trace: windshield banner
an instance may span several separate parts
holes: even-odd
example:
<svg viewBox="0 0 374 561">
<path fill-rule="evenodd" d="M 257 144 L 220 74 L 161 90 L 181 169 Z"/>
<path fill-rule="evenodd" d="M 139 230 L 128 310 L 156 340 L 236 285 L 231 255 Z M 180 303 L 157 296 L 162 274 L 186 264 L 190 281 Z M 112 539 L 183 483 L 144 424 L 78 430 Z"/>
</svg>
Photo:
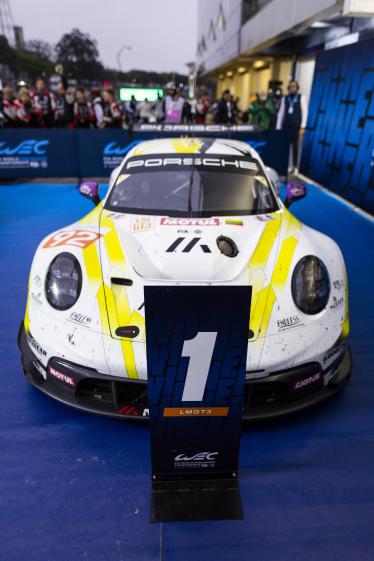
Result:
<svg viewBox="0 0 374 561">
<path fill-rule="evenodd" d="M 182 169 L 197 169 L 200 171 L 215 171 L 220 170 L 232 173 L 256 173 L 258 170 L 257 162 L 250 158 L 223 155 L 205 154 L 198 154 L 194 155 L 188 154 L 175 155 L 171 154 L 166 156 L 162 155 L 154 155 L 146 157 L 145 156 L 129 158 L 123 167 L 122 173 L 131 173 L 151 171 L 178 171 Z"/>
</svg>

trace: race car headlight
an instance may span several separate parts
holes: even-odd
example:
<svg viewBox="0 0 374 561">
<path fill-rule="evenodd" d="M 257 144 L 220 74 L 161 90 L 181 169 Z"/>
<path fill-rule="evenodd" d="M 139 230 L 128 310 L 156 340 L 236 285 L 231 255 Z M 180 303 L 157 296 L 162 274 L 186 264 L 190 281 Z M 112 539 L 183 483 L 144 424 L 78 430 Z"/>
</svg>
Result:
<svg viewBox="0 0 374 561">
<path fill-rule="evenodd" d="M 80 265 L 75 256 L 70 253 L 65 252 L 60 254 L 54 258 L 49 267 L 46 278 L 45 285 L 45 291 L 47 300 L 52 307 L 58 310 L 65 310 L 73 306 L 79 297 L 82 285 L 82 274 Z"/>
<path fill-rule="evenodd" d="M 326 266 L 318 257 L 309 255 L 303 258 L 298 262 L 294 270 L 292 278 L 292 296 L 297 307 L 306 314 L 312 315 L 321 312 L 326 306 L 329 298 L 330 290 L 330 282 L 328 272 Z"/>
</svg>

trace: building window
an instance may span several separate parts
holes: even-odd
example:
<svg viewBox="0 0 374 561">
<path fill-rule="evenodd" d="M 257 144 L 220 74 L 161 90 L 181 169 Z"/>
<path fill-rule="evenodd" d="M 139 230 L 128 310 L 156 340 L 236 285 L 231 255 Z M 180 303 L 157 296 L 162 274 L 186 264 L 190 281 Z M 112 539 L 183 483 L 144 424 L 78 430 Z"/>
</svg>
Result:
<svg viewBox="0 0 374 561">
<path fill-rule="evenodd" d="M 242 25 L 265 7 L 271 0 L 242 0 Z"/>
</svg>

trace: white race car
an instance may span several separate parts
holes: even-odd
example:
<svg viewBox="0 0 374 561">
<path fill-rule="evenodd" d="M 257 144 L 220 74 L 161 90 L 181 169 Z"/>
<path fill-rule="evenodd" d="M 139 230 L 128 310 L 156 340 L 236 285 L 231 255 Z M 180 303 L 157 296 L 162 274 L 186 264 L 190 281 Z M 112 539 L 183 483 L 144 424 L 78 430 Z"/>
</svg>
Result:
<svg viewBox="0 0 374 561">
<path fill-rule="evenodd" d="M 341 252 L 333 240 L 299 222 L 287 209 L 291 202 L 307 194 L 304 185 L 288 184 L 285 204 L 279 198 L 277 173 L 266 168 L 258 154 L 246 144 L 238 141 L 202 138 L 171 139 L 142 142 L 132 149 L 111 176 L 107 196 L 100 202 L 97 183 L 83 182 L 79 192 L 96 203 L 95 209 L 79 221 L 51 234 L 40 243 L 32 263 L 26 312 L 18 335 L 24 371 L 31 383 L 58 400 L 84 410 L 114 417 L 144 418 L 148 417 L 144 300 L 144 285 L 252 285 L 252 294 L 243 418 L 258 419 L 294 412 L 329 397 L 344 385 L 351 373 L 351 356 L 347 342 L 349 327 L 346 270 Z"/>
</svg>

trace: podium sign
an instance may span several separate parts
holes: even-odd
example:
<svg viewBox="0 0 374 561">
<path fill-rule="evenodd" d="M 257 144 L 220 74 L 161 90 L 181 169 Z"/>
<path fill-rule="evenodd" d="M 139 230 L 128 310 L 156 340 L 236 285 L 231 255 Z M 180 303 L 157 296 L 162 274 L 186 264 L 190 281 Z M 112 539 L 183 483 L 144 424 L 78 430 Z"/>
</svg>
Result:
<svg viewBox="0 0 374 561">
<path fill-rule="evenodd" d="M 145 286 L 145 303 L 148 375 L 148 396 L 150 413 L 152 481 L 204 479 L 236 479 L 237 475 L 248 337 L 251 294 L 251 287 L 234 286 Z"/>
</svg>

